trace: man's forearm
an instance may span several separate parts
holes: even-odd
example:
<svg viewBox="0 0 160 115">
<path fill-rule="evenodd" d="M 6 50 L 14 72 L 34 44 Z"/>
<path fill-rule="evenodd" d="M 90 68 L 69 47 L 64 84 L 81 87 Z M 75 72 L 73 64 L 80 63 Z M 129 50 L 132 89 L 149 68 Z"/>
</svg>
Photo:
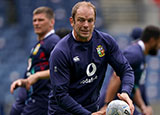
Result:
<svg viewBox="0 0 160 115">
<path fill-rule="evenodd" d="M 113 100 L 115 97 L 119 89 L 121 84 L 121 80 L 120 79 L 116 74 L 117 73 L 113 73 L 112 77 L 111 78 L 107 89 L 106 90 L 106 95 L 105 102 L 106 104 Z"/>
<path fill-rule="evenodd" d="M 141 93 L 139 88 L 137 88 L 134 95 L 133 99 L 135 104 L 141 109 L 142 112 L 143 110 L 146 106 L 142 98 Z"/>
<path fill-rule="evenodd" d="M 49 79 L 50 75 L 50 71 L 48 70 L 43 70 L 45 71 L 40 71 L 35 73 L 35 74 L 30 75 L 27 79 L 27 83 L 28 82 L 27 84 L 29 85 L 30 88 L 30 84 L 31 85 L 35 84 L 38 80 L 43 79 Z"/>
<path fill-rule="evenodd" d="M 47 70 L 41 71 L 34 73 L 37 74 L 39 80 L 40 79 L 49 79 L 50 75 L 50 73 L 49 69 Z"/>
</svg>

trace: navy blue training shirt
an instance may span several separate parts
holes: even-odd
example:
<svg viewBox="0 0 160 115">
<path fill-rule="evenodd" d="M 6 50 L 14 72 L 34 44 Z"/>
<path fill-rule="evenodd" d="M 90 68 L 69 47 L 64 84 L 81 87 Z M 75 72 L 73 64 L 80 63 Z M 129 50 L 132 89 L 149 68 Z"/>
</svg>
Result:
<svg viewBox="0 0 160 115">
<path fill-rule="evenodd" d="M 26 89 L 23 89 L 19 91 L 19 94 L 21 94 L 16 101 L 16 102 L 13 106 L 10 114 L 12 115 L 16 115 L 19 113 L 15 112 L 20 110 L 19 115 L 21 111 L 24 115 L 27 114 L 47 114 L 48 106 L 48 96 L 51 88 L 50 79 L 42 79 L 44 80 L 39 80 L 34 84 L 33 84 L 30 89 L 26 94 Z M 26 72 L 24 78 L 26 78 L 31 74 L 33 74 L 39 71 L 49 70 L 49 61 L 50 53 L 60 39 L 52 30 L 43 40 L 38 41 L 32 49 L 28 60 L 28 67 Z M 43 110 L 44 112 L 44 113 L 42 112 Z"/>
<path fill-rule="evenodd" d="M 41 71 L 48 70 L 49 68 L 49 61 L 50 53 L 55 46 L 56 44 L 60 39 L 57 35 L 52 33 L 52 34 L 49 35 L 49 36 L 42 40 L 38 42 L 37 43 L 32 50 L 29 59 L 30 62 L 29 62 L 31 66 L 29 67 L 27 72 L 30 72 L 28 73 L 33 74 L 39 71 Z M 44 104 L 44 99 L 48 104 L 48 98 L 47 96 L 49 91 L 48 91 L 50 88 L 50 80 L 48 79 L 44 80 L 43 78 L 43 80 L 39 80 L 34 84 L 32 86 L 30 90 L 30 97 L 34 98 L 39 101 L 37 102 L 43 102 Z M 40 106 L 42 106 L 41 104 Z"/>
<path fill-rule="evenodd" d="M 134 83 L 134 78 L 133 71 L 125 57 L 124 57 L 115 41 L 111 36 L 105 33 L 95 30 L 94 31 L 91 40 L 87 42 L 82 42 L 76 41 L 73 37 L 71 33 L 61 40 L 55 47 L 51 54 L 50 59 L 50 77 L 51 81 L 52 89 L 49 96 L 49 110 L 48 114 L 52 115 L 68 114 L 66 115 L 74 114 L 81 115 L 85 115 L 90 114 L 98 110 L 97 106 L 97 102 L 102 84 L 104 79 L 106 70 L 109 63 L 113 67 L 117 74 L 121 77 L 122 81 L 122 91 L 126 92 L 129 94 L 131 93 Z"/>
<path fill-rule="evenodd" d="M 139 87 L 139 85 L 140 79 L 145 68 L 146 64 L 144 51 L 143 50 L 139 43 L 143 41 L 138 41 L 138 42 L 131 45 L 125 49 L 123 53 L 124 53 L 125 56 L 129 62 L 134 71 L 135 81 L 134 89 L 132 93 L 133 93 L 134 96 L 134 94 L 135 88 L 138 87 Z"/>
</svg>

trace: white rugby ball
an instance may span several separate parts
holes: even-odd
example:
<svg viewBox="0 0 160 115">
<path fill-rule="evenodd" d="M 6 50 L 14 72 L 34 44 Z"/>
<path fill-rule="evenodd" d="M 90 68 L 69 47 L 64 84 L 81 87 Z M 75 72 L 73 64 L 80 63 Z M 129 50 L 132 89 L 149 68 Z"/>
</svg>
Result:
<svg viewBox="0 0 160 115">
<path fill-rule="evenodd" d="M 106 115 L 131 115 L 131 112 L 129 106 L 125 101 L 119 100 L 115 100 L 111 101 L 108 105 L 108 106 L 106 110 Z"/>
</svg>

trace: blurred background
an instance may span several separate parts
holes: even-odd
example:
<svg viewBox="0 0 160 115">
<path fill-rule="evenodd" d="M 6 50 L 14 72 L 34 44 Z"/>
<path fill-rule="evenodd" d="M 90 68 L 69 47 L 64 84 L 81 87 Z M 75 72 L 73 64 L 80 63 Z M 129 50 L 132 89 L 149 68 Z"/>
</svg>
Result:
<svg viewBox="0 0 160 115">
<path fill-rule="evenodd" d="M 36 41 L 36 36 L 34 33 L 32 25 L 32 11 L 36 8 L 40 6 L 47 6 L 51 7 L 54 11 L 56 15 L 56 19 L 55 30 L 64 27 L 72 29 L 71 28 L 69 21 L 72 6 L 77 2 L 83 0 L 0 0 L 0 115 L 8 115 L 12 104 L 15 100 L 17 89 L 13 95 L 9 93 L 10 85 L 14 80 L 22 77 L 27 67 L 27 60 L 30 50 Z M 160 26 L 160 0 L 86 0 L 92 2 L 97 8 L 96 28 L 102 31 L 107 32 L 114 36 L 118 43 L 121 49 L 124 49 L 127 45 L 131 43 L 132 39 L 130 36 L 130 34 L 133 28 L 138 27 L 143 28 L 150 24 Z M 157 57 L 147 57 L 148 62 L 147 65 L 147 77 L 146 81 L 147 87 L 147 94 L 154 111 L 154 115 L 159 115 L 160 111 L 160 51 Z"/>
</svg>

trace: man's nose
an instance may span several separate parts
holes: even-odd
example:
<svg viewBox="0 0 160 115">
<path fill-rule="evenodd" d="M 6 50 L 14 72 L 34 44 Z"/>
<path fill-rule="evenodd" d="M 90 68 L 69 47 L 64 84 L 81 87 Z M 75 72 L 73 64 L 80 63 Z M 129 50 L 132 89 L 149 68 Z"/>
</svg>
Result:
<svg viewBox="0 0 160 115">
<path fill-rule="evenodd" d="M 84 23 L 84 26 L 87 27 L 88 27 L 88 23 L 87 19 Z"/>
</svg>

